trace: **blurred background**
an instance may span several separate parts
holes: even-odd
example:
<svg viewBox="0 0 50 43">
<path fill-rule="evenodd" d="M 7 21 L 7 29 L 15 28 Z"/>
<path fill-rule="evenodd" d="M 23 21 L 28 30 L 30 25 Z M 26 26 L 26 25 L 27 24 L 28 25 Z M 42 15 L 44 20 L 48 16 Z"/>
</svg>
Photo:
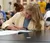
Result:
<svg viewBox="0 0 50 43">
<path fill-rule="evenodd" d="M 2 10 L 6 11 L 13 10 L 13 5 L 15 2 L 18 3 L 22 4 L 24 7 L 28 4 L 31 3 L 36 3 L 41 0 L 0 0 L 0 5 L 2 6 Z M 43 0 L 47 2 L 50 0 Z"/>
</svg>

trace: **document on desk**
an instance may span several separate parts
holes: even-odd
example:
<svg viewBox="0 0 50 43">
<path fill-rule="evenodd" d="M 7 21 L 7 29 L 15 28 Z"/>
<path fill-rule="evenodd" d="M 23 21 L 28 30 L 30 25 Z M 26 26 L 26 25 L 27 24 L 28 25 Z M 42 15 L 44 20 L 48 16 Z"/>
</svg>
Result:
<svg viewBox="0 0 50 43">
<path fill-rule="evenodd" d="M 0 32 L 0 36 L 6 35 L 17 34 L 20 32 L 24 33 L 28 33 L 33 31 L 25 30 L 17 30 L 19 31 L 11 30 L 1 30 Z"/>
</svg>

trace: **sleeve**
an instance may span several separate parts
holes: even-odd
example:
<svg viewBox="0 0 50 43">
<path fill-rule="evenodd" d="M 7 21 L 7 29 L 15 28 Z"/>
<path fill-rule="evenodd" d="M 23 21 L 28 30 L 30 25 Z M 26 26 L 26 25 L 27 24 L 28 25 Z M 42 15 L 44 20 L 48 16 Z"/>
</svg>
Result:
<svg viewBox="0 0 50 43">
<path fill-rule="evenodd" d="M 20 13 L 16 13 L 15 15 L 5 22 L 3 23 L 1 28 L 3 29 L 8 26 L 12 25 L 12 23 L 14 23 L 16 17 L 18 19 L 19 18 L 21 14 Z"/>
</svg>

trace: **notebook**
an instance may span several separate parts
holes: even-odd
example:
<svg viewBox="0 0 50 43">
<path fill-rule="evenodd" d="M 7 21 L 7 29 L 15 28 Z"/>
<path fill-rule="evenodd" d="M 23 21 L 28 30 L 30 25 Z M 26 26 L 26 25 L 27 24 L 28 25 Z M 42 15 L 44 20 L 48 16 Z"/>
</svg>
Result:
<svg viewBox="0 0 50 43">
<path fill-rule="evenodd" d="M 1 30 L 0 32 L 0 36 L 7 35 L 16 34 L 20 34 L 21 32 L 21 34 L 25 33 L 29 33 L 33 31 L 27 30 L 17 30 L 19 31 L 11 30 Z"/>
</svg>

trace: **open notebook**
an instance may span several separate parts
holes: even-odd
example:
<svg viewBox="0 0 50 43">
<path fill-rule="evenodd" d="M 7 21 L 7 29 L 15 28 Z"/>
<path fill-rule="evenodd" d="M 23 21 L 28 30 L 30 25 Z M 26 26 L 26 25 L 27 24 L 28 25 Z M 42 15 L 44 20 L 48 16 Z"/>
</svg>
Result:
<svg viewBox="0 0 50 43">
<path fill-rule="evenodd" d="M 24 33 L 29 33 L 33 31 L 25 30 L 17 30 L 19 31 L 11 30 L 1 30 L 0 32 L 0 36 L 7 35 L 15 34 Z"/>
</svg>

